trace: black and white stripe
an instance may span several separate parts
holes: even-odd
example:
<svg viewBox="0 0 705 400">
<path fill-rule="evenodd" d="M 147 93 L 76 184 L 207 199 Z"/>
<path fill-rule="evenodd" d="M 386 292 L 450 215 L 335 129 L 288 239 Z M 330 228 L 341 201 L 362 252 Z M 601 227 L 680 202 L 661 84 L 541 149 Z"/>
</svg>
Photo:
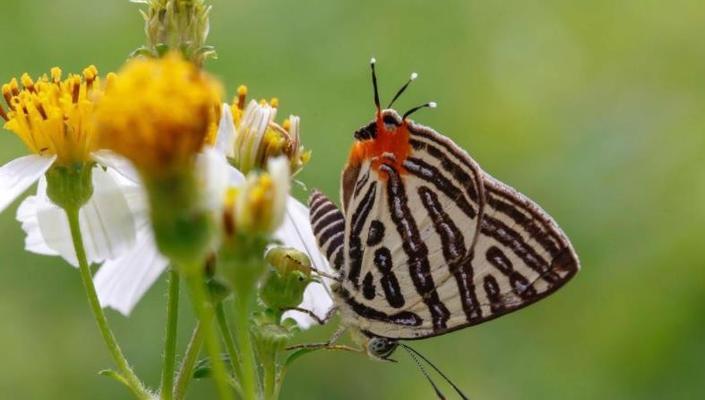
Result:
<svg viewBox="0 0 705 400">
<path fill-rule="evenodd" d="M 557 290 L 577 272 L 579 264 L 570 242 L 550 217 L 529 199 L 483 172 L 473 159 L 449 139 L 432 130 L 409 121 L 404 125 L 395 110 L 384 110 L 383 117 L 387 129 L 408 129 L 410 154 L 402 160 L 381 157 L 378 171 L 373 171 L 369 159 L 345 169 L 342 193 L 346 204 L 344 217 L 339 211 L 331 217 L 330 200 L 311 197 L 312 224 L 322 249 L 332 257 L 339 255 L 345 260 L 343 281 L 336 292 L 346 323 L 357 325 L 368 335 L 397 339 L 415 339 L 437 335 L 486 321 L 533 303 Z M 368 124 L 355 135 L 360 140 L 377 140 L 376 124 Z"/>
<path fill-rule="evenodd" d="M 340 270 L 343 266 L 344 260 L 343 248 L 344 242 L 345 221 L 343 215 L 335 204 L 319 191 L 314 191 L 309 199 L 310 217 L 311 226 L 320 248 L 327 258 L 331 266 L 336 270 Z"/>
</svg>

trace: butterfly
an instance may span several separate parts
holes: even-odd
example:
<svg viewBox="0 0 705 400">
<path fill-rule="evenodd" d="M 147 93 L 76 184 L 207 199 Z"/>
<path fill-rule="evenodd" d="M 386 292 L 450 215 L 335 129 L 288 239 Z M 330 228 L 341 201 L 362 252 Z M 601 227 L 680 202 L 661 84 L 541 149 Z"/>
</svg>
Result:
<svg viewBox="0 0 705 400">
<path fill-rule="evenodd" d="M 426 103 L 401 115 L 390 107 L 417 75 L 412 75 L 385 110 L 380 108 L 374 60 L 371 64 L 376 113 L 373 121 L 354 132 L 354 142 L 341 176 L 341 208 L 319 191 L 313 192 L 309 200 L 311 226 L 321 251 L 337 273 L 332 292 L 342 326 L 360 333 L 366 340 L 366 351 L 373 357 L 387 360 L 402 340 L 414 340 L 437 336 L 488 321 L 527 306 L 555 292 L 576 274 L 580 267 L 578 258 L 569 240 L 551 217 L 533 201 L 485 172 L 472 157 L 447 137 L 408 118 L 414 112 L 425 107 L 435 107 L 435 103 Z"/>
</svg>

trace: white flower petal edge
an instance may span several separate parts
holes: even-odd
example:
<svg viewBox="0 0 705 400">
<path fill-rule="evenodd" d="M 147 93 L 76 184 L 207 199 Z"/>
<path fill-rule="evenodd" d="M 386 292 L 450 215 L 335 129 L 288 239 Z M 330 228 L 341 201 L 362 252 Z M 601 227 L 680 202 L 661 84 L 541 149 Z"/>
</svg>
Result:
<svg viewBox="0 0 705 400">
<path fill-rule="evenodd" d="M 91 154 L 93 159 L 99 163 L 118 173 L 133 183 L 137 183 L 141 182 L 138 172 L 129 160 L 109 150 L 98 150 Z"/>
<path fill-rule="evenodd" d="M 229 104 L 223 104 L 222 111 L 217 134 L 215 148 L 223 154 L 229 157 L 234 157 L 235 129 L 233 116 Z"/>
<path fill-rule="evenodd" d="M 4 211 L 8 206 L 34 183 L 38 181 L 51 166 L 55 160 L 57 156 L 48 157 L 36 155 L 29 155 L 15 159 L 0 167 L 0 212 Z"/>
<path fill-rule="evenodd" d="M 88 203 L 82 207 L 79 213 L 80 226 L 89 263 L 97 262 L 116 257 L 134 245 L 136 233 L 135 220 L 122 188 L 109 173 L 100 168 L 94 168 L 93 173 L 94 193 Z M 18 216 L 28 237 L 37 238 L 40 234 L 46 246 L 74 266 L 78 264 L 74 250 L 67 218 L 64 211 L 49 200 L 46 194 L 46 180 L 42 178 L 37 190 L 37 195 L 23 201 L 22 216 L 18 211 Z M 28 210 L 33 202 L 37 225 L 31 224 L 31 214 Z M 38 227 L 39 233 L 35 232 Z"/>
<path fill-rule="evenodd" d="M 206 208 L 214 213 L 219 214 L 222 212 L 223 202 L 227 189 L 231 185 L 231 181 L 235 179 L 236 173 L 231 170 L 235 170 L 227 161 L 220 151 L 214 148 L 206 148 L 203 152 L 198 155 L 196 165 L 200 188 L 202 188 L 202 199 Z"/>
<path fill-rule="evenodd" d="M 333 273 L 326 259 L 320 252 L 310 225 L 308 208 L 292 197 L 289 197 L 283 223 L 275 234 L 276 238 L 283 242 L 286 246 L 290 246 L 305 252 L 309 257 L 313 267 L 323 272 Z M 303 300 L 299 307 L 311 311 L 320 318 L 324 318 L 333 306 L 333 301 L 329 291 L 329 284 L 324 277 L 324 283 L 312 283 L 305 289 Z M 293 318 L 302 329 L 306 329 L 316 322 L 309 315 L 296 311 L 289 311 L 284 314 L 283 318 Z"/>
<path fill-rule="evenodd" d="M 25 250 L 35 253 L 45 255 L 59 255 L 59 253 L 49 247 L 46 243 L 42 235 L 37 218 L 37 210 L 38 204 L 41 200 L 37 196 L 33 195 L 26 198 L 20 205 L 17 211 L 16 218 L 21 223 L 22 227 L 26 234 L 25 241 Z"/>
<path fill-rule="evenodd" d="M 168 266 L 168 260 L 158 252 L 150 226 L 148 224 L 138 231 L 137 243 L 132 249 L 120 257 L 115 259 L 106 261 L 94 276 L 94 281 L 100 302 L 103 307 L 111 307 L 126 316 L 130 314 L 136 305 L 146 292 L 156 281 Z"/>
</svg>

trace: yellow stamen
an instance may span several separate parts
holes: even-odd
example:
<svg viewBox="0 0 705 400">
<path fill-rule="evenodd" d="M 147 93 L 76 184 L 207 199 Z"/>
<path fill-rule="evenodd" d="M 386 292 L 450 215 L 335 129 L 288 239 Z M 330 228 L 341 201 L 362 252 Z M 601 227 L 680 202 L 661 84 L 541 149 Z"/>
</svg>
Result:
<svg viewBox="0 0 705 400">
<path fill-rule="evenodd" d="M 61 81 L 62 71 L 60 68 L 56 67 L 55 67 L 50 70 L 51 79 L 53 83 L 58 83 Z"/>
<path fill-rule="evenodd" d="M 23 89 L 21 89 L 16 78 L 2 86 L 3 97 L 9 108 L 7 114 L 0 106 L 0 116 L 7 121 L 4 127 L 17 135 L 33 153 L 45 155 L 56 155 L 58 164 L 67 165 L 90 160 L 90 153 L 94 148 L 94 137 L 95 130 L 93 120 L 96 99 L 102 95 L 102 88 L 96 67 L 88 67 L 83 78 L 78 75 L 70 75 L 65 81 L 61 80 L 62 71 L 58 68 L 51 68 L 50 77 L 44 75 L 34 80 L 27 74 L 23 74 L 20 79 Z"/>
<path fill-rule="evenodd" d="M 237 133 L 230 160 L 232 164 L 242 171 L 246 173 L 254 169 L 263 169 L 269 159 L 284 155 L 290 160 L 291 171 L 295 174 L 309 161 L 310 155 L 300 143 L 300 118 L 292 115 L 280 125 L 273 120 L 279 105 L 279 98 L 273 97 L 268 103 L 264 98 L 258 102 L 251 100 L 248 106 L 241 105 L 245 100 L 244 95 L 247 90 L 243 85 L 238 90 L 237 103 L 232 105 L 233 120 Z M 266 124 L 260 123 L 266 120 Z"/>
<path fill-rule="evenodd" d="M 236 104 L 238 109 L 243 110 L 244 110 L 248 90 L 247 86 L 243 85 L 240 85 L 237 90 L 237 102 Z"/>
<path fill-rule="evenodd" d="M 99 141 L 101 145 L 122 154 L 133 161 L 138 168 L 148 175 L 156 175 L 190 167 L 196 154 L 201 150 L 210 132 L 217 123 L 217 117 L 220 101 L 220 85 L 194 65 L 184 60 L 176 53 L 171 53 L 160 59 L 135 59 L 129 62 L 116 77 L 109 77 L 109 83 L 97 114 L 97 122 L 100 134 Z"/>
<path fill-rule="evenodd" d="M 9 118 L 3 108 L 1 104 L 0 105 L 0 118 L 5 119 L 3 120 L 8 121 L 9 119 Z"/>
</svg>

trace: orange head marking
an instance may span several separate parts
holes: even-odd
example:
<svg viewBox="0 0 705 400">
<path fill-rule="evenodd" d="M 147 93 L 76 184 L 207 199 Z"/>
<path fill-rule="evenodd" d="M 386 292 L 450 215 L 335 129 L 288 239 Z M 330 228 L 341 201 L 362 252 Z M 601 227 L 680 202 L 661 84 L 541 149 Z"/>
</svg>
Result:
<svg viewBox="0 0 705 400">
<path fill-rule="evenodd" d="M 377 113 L 375 120 L 355 133 L 356 141 L 352 147 L 349 159 L 349 165 L 359 165 L 364 161 L 370 161 L 373 169 L 379 173 L 379 169 L 382 164 L 387 164 L 394 167 L 402 175 L 405 171 L 403 164 L 411 150 L 407 122 L 401 119 L 394 110 L 385 110 Z M 378 174 L 383 178 L 387 174 Z"/>
</svg>

